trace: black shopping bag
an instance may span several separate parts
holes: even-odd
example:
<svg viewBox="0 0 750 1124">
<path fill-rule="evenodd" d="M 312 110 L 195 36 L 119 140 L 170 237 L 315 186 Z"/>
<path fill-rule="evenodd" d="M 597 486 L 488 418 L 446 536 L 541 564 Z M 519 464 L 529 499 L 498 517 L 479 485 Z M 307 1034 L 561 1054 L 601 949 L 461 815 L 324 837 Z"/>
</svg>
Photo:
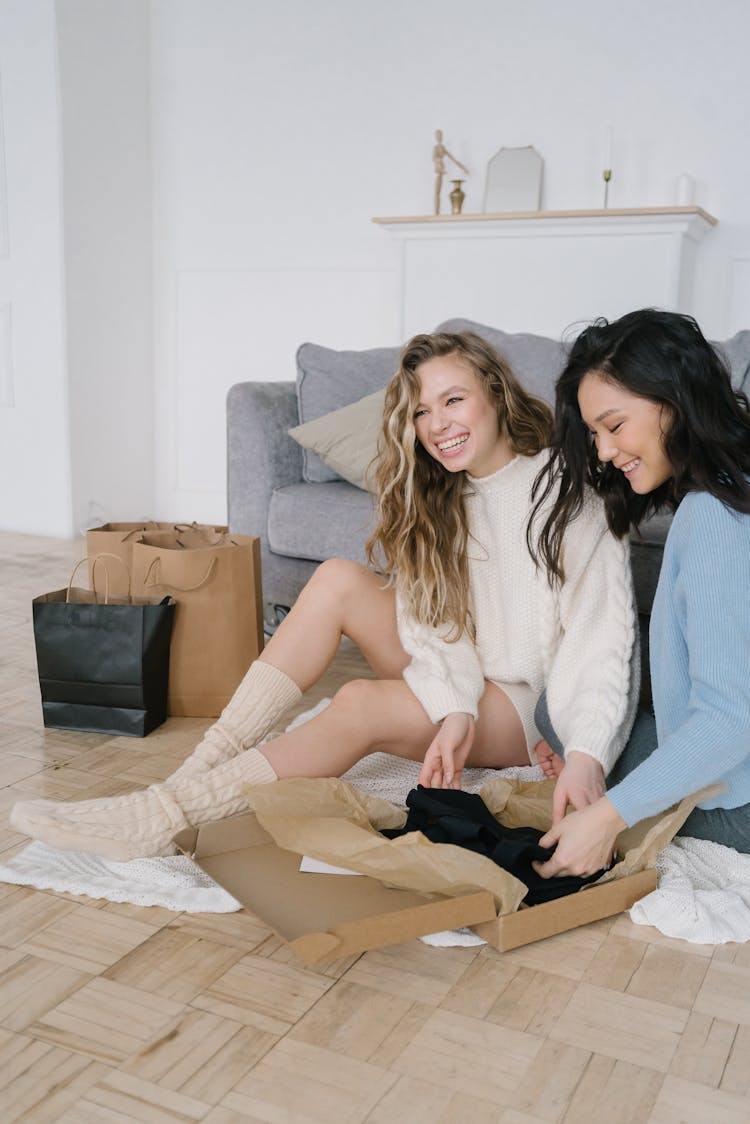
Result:
<svg viewBox="0 0 750 1124">
<path fill-rule="evenodd" d="M 169 652 L 175 605 L 173 598 L 111 597 L 106 587 L 103 601 L 97 592 L 72 587 L 73 576 L 85 558 L 74 569 L 68 587 L 33 599 L 33 621 L 44 726 L 143 737 L 167 719 Z"/>
</svg>

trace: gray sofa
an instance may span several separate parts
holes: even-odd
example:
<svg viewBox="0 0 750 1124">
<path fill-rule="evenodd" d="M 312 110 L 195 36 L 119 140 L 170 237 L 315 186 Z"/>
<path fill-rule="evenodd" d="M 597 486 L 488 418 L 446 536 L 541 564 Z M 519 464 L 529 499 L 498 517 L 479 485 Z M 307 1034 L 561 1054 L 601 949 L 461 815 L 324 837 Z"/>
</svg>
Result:
<svg viewBox="0 0 750 1124">
<path fill-rule="evenodd" d="M 340 478 L 310 452 L 301 448 L 288 434 L 288 429 L 333 411 L 383 387 L 397 366 L 398 347 L 358 352 L 338 351 L 304 343 L 297 352 L 297 382 L 248 382 L 232 386 L 227 399 L 228 449 L 228 514 L 230 530 L 261 536 L 264 601 L 269 605 L 290 606 L 320 561 L 337 556 L 364 561 L 364 544 L 373 524 L 373 496 Z M 487 339 L 507 360 L 529 390 L 553 403 L 555 381 L 565 362 L 565 349 L 559 341 L 539 336 L 509 333 L 464 319 L 454 319 L 437 326 L 447 330 L 473 329 Z M 669 515 L 652 518 L 631 545 L 637 601 L 642 618 L 649 616 Z M 719 346 L 731 365 L 734 385 L 750 393 L 750 331 L 743 331 Z M 648 628 L 640 629 L 645 640 Z"/>
</svg>

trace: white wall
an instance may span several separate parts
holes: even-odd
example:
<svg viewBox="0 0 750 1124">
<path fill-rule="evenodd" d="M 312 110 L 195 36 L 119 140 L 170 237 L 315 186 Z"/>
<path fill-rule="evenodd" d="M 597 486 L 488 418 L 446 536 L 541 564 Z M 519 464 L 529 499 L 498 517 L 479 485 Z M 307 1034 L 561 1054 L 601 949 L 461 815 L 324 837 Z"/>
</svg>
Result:
<svg viewBox="0 0 750 1124">
<path fill-rule="evenodd" d="M 98 514 L 110 518 L 135 519 L 154 511 L 152 209 L 149 83 L 149 4 L 147 0 L 3 0 L 0 4 L 0 467 L 0 528 L 71 537 Z"/>
<path fill-rule="evenodd" d="M 717 339 L 750 324 L 750 214 L 746 205 L 750 149 L 743 141 L 750 109 L 745 47 L 750 39 L 750 7 L 742 0 L 721 0 L 710 7 L 697 0 L 575 0 L 571 2 L 504 0 L 382 0 L 377 4 L 360 0 L 277 0 L 273 5 L 225 0 L 158 0 L 153 4 L 152 79 L 154 137 L 157 439 L 157 506 L 160 514 L 213 520 L 224 516 L 224 396 L 235 380 L 294 378 L 294 349 L 306 338 L 333 347 L 365 347 L 398 342 L 398 247 L 370 219 L 375 216 L 430 213 L 432 201 L 431 150 L 435 127 L 443 128 L 448 149 L 470 168 L 464 212 L 481 211 L 487 160 L 502 145 L 534 144 L 545 160 L 544 209 L 600 207 L 605 124 L 613 124 L 613 171 L 610 206 L 674 204 L 676 176 L 687 171 L 697 180 L 696 201 L 721 221 L 699 246 L 694 309 L 707 333 Z M 499 307 L 495 324 L 513 331 Z"/>
<path fill-rule="evenodd" d="M 63 150 L 65 258 L 73 519 L 76 530 L 100 515 L 108 519 L 135 520 L 154 511 L 152 209 L 149 65 L 149 0 L 56 0 Z"/>
<path fill-rule="evenodd" d="M 695 312 L 713 339 L 750 325 L 750 148 L 745 142 L 750 102 L 746 63 L 750 7 L 744 0 L 578 0 L 378 0 L 56 0 L 1 0 L 0 66 L 12 253 L 0 263 L 0 373 L 3 367 L 2 307 L 12 289 L 12 377 L 15 406 L 0 407 L 0 526 L 60 533 L 83 519 L 93 501 L 106 515 L 220 519 L 225 516 L 224 401 L 227 388 L 239 379 L 293 379 L 295 348 L 306 338 L 338 348 L 398 343 L 398 247 L 370 219 L 376 215 L 430 213 L 432 191 L 431 150 L 435 128 L 443 128 L 447 146 L 470 170 L 464 211 L 481 211 L 486 161 L 502 145 L 534 144 L 545 160 L 543 208 L 585 208 L 600 205 L 604 124 L 613 124 L 612 206 L 672 204 L 676 177 L 686 170 L 697 180 L 697 201 L 721 221 L 697 250 Z M 67 318 L 62 320 L 61 230 L 66 236 Z M 60 78 L 55 70 L 55 7 L 59 22 Z M 60 151 L 64 154 L 65 208 L 60 210 Z M 65 371 L 69 357 L 71 402 L 68 409 Z M 498 308 L 497 326 L 513 330 Z M 21 278 L 21 247 L 29 255 Z"/>
<path fill-rule="evenodd" d="M 4 0 L 0 5 L 0 526 L 24 532 L 68 536 L 71 528 L 70 455 L 66 366 L 61 199 L 61 170 L 54 11 L 49 0 Z"/>
</svg>

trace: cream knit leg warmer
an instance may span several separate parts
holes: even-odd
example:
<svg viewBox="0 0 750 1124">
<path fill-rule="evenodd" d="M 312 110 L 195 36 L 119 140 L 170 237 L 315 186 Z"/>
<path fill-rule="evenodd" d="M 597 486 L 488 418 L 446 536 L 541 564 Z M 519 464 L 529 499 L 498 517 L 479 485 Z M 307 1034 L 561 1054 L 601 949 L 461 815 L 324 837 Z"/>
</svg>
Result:
<svg viewBox="0 0 750 1124">
<path fill-rule="evenodd" d="M 206 732 L 203 739 L 193 752 L 167 780 L 171 783 L 198 776 L 230 759 L 261 740 L 288 709 L 301 698 L 302 693 L 296 683 L 281 670 L 261 660 L 255 660 L 251 666 L 219 718 Z"/>
<path fill-rule="evenodd" d="M 65 804 L 42 800 L 17 802 L 11 811 L 10 823 L 16 829 L 55 848 L 93 853 L 117 861 L 174 853 L 173 836 L 183 828 L 222 819 L 251 807 L 244 786 L 274 782 L 278 777 L 267 759 L 258 748 L 251 747 L 235 758 L 203 774 L 153 785 L 145 790 L 121 796 Z"/>
</svg>

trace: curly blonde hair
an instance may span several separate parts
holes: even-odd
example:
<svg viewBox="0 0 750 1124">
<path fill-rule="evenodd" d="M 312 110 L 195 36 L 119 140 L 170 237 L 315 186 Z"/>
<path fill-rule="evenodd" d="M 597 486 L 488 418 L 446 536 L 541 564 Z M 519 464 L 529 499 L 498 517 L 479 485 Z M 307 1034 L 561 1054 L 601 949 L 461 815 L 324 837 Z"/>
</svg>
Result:
<svg viewBox="0 0 750 1124">
<path fill-rule="evenodd" d="M 448 626 L 448 634 L 456 640 L 469 625 L 468 522 L 464 500 L 467 484 L 465 471 L 449 472 L 424 449 L 416 434 L 414 415 L 421 393 L 419 367 L 429 359 L 454 355 L 468 364 L 478 377 L 488 399 L 496 408 L 500 429 L 515 454 L 534 456 L 549 443 L 552 427 L 552 412 L 548 404 L 525 391 L 503 358 L 479 335 L 468 331 L 457 333 L 442 332 L 416 335 L 401 352 L 399 369 L 387 385 L 375 478 L 378 498 L 378 523 L 366 547 L 369 564 L 389 575 L 414 619 L 431 627 Z"/>
</svg>

